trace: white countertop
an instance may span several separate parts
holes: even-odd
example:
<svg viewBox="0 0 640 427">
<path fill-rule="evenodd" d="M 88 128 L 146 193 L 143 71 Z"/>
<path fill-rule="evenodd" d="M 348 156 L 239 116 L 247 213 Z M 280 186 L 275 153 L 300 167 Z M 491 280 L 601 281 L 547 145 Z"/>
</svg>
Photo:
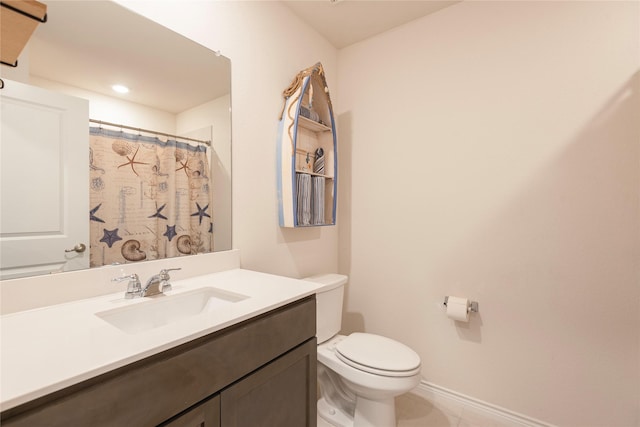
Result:
<svg viewBox="0 0 640 427">
<path fill-rule="evenodd" d="M 5 410 L 184 343 L 243 321 L 314 293 L 321 285 L 300 280 L 240 269 L 235 269 L 171 282 L 174 288 L 166 294 L 173 295 L 207 286 L 245 295 L 249 298 L 163 326 L 133 334 L 125 333 L 94 314 L 114 308 L 148 302 L 149 298 L 124 299 L 123 292 L 4 315 L 0 317 L 1 334 L 0 363 L 0 409 Z"/>
</svg>

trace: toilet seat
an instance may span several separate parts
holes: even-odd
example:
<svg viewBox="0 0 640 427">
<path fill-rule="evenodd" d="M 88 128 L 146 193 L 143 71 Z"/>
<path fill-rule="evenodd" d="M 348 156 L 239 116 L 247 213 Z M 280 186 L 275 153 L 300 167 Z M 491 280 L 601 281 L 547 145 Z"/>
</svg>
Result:
<svg viewBox="0 0 640 427">
<path fill-rule="evenodd" d="M 420 358 L 417 353 L 405 345 L 389 338 L 373 334 L 363 333 L 353 333 L 335 344 L 335 353 L 338 359 L 350 366 L 363 371 L 381 376 L 396 377 L 405 377 L 412 376 L 420 372 Z"/>
</svg>

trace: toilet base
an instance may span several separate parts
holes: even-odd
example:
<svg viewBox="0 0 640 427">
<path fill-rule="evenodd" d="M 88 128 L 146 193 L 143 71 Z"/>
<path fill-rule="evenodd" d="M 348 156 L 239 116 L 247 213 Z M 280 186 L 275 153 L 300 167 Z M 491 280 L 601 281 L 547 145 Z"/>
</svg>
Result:
<svg viewBox="0 0 640 427">
<path fill-rule="evenodd" d="M 380 400 L 369 400 L 358 395 L 356 402 L 353 427 L 396 427 L 395 404 L 395 399 L 391 398 Z"/>
<path fill-rule="evenodd" d="M 350 416 L 328 404 L 324 398 L 319 399 L 317 404 L 318 416 L 335 427 L 396 427 L 395 406 L 395 398 L 373 401 L 358 396 L 355 408 L 355 413 L 353 417 Z"/>
<path fill-rule="evenodd" d="M 317 405 L 317 410 L 318 416 L 329 423 L 333 426 L 338 427 L 353 427 L 354 423 L 353 418 L 349 416 L 340 410 L 332 406 L 323 397 L 318 400 Z"/>
</svg>

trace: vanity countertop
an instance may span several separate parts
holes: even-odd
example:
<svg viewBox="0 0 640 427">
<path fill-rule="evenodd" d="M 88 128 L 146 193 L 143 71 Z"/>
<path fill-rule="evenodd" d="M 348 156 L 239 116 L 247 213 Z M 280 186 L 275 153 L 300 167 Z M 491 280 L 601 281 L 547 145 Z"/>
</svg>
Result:
<svg viewBox="0 0 640 427">
<path fill-rule="evenodd" d="M 97 316 L 98 312 L 148 302 L 150 298 L 125 299 L 122 292 L 0 316 L 1 329 L 0 368 L 0 409 L 5 410 L 144 358 L 251 318 L 315 293 L 319 285 L 310 282 L 241 269 L 234 269 L 171 282 L 174 288 L 166 295 L 175 295 L 208 286 L 233 293 L 246 295 L 250 298 L 156 328 L 136 333 L 126 333 Z"/>
</svg>

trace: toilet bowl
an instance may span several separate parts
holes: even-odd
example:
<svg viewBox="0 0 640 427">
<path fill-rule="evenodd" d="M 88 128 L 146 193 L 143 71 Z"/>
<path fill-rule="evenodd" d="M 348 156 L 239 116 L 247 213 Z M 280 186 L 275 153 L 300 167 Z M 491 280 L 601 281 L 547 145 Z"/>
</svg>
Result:
<svg viewBox="0 0 640 427">
<path fill-rule="evenodd" d="M 321 396 L 318 402 L 318 416 L 335 427 L 396 427 L 394 398 L 416 387 L 420 381 L 420 358 L 412 349 L 392 339 L 378 335 L 365 333 L 355 333 L 348 335 L 338 335 L 341 325 L 343 294 L 347 276 L 332 274 L 304 279 L 324 284 L 316 293 L 317 309 L 317 335 L 318 381 Z"/>
</svg>

